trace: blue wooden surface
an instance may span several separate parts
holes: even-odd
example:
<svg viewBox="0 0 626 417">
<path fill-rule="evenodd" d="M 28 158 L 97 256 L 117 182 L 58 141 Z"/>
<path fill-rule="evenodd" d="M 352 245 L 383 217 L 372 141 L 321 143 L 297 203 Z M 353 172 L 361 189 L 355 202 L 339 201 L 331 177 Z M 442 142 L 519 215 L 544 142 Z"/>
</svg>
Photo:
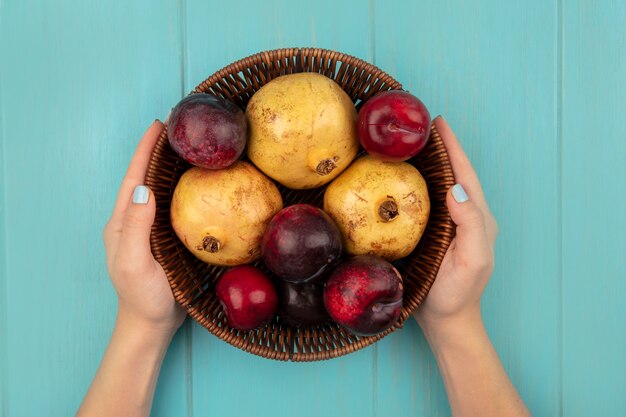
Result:
<svg viewBox="0 0 626 417">
<path fill-rule="evenodd" d="M 500 226 L 496 270 L 482 305 L 488 330 L 510 376 L 535 416 L 626 416 L 626 243 L 626 194 L 622 191 L 626 173 L 626 3 L 621 0 L 442 1 L 239 1 L 238 5 L 197 0 L 87 1 L 0 0 L 0 258 L 0 416 L 69 416 L 75 411 L 97 367 L 113 324 L 116 300 L 106 275 L 100 232 L 110 212 L 119 183 L 142 130 L 156 117 L 164 118 L 169 108 L 198 82 L 227 63 L 260 50 L 288 46 L 317 46 L 341 50 L 372 62 L 391 73 L 425 101 L 433 114 L 444 114 L 458 134 L 477 170 Z M 189 321 L 176 336 L 159 379 L 153 416 L 256 415 L 428 416 L 449 415 L 444 388 L 432 355 L 415 322 L 366 350 L 324 363 L 286 364 L 260 359 L 226 345 Z"/>
<path fill-rule="evenodd" d="M 626 416 L 626 196 L 624 192 L 626 177 L 626 122 L 624 116 L 626 109 L 626 1 L 607 2 L 601 7 L 578 0 L 564 3 L 562 95 L 562 175 L 563 303 L 562 329 L 563 345 L 562 358 L 563 374 L 562 385 L 564 414 L 575 416 Z"/>
</svg>

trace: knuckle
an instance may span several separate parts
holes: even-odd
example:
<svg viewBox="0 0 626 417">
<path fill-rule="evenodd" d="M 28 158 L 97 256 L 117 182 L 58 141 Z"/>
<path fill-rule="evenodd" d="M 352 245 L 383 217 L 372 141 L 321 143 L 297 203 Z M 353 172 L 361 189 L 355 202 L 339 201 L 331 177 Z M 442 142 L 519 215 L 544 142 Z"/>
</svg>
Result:
<svg viewBox="0 0 626 417">
<path fill-rule="evenodd" d="M 125 217 L 124 218 L 124 227 L 133 228 L 138 228 L 142 226 L 144 222 L 143 223 L 143 219 L 139 216 L 135 214 L 131 213 L 127 213 Z"/>
<path fill-rule="evenodd" d="M 138 269 L 137 265 L 133 262 L 126 262 L 123 260 L 117 260 L 115 267 L 115 271 L 117 275 L 124 278 L 129 277 L 136 276 L 138 273 Z"/>
<path fill-rule="evenodd" d="M 475 270 L 478 272 L 492 274 L 494 267 L 494 257 L 492 251 L 490 253 L 476 260 Z"/>
<path fill-rule="evenodd" d="M 459 266 L 474 274 L 479 275 L 489 275 L 493 272 L 494 268 L 494 257 L 492 253 L 487 253 L 482 256 L 462 256 L 459 260 L 460 265 Z"/>
<path fill-rule="evenodd" d="M 460 268 L 463 269 L 468 269 L 466 270 L 472 269 L 473 263 L 473 258 L 468 256 L 461 253 L 459 254 L 458 263 Z"/>
<path fill-rule="evenodd" d="M 475 208 L 468 214 L 467 221 L 470 223 L 477 226 L 484 226 L 485 224 L 485 219 L 483 214 L 482 211 L 477 208 Z"/>
</svg>

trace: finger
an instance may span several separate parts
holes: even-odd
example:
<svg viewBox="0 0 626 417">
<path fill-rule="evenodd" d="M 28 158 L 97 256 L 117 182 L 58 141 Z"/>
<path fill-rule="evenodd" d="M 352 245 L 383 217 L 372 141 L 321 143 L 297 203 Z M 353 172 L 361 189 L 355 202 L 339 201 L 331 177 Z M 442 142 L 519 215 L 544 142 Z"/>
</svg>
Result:
<svg viewBox="0 0 626 417">
<path fill-rule="evenodd" d="M 486 209 L 487 205 L 479 179 L 472 165 L 458 140 L 450 127 L 443 117 L 439 116 L 434 119 L 435 126 L 446 148 L 455 177 L 457 181 L 462 184 L 470 192 L 475 203 Z"/>
<path fill-rule="evenodd" d="M 473 195 L 464 189 L 463 185 L 457 184 L 448 190 L 446 199 L 446 203 L 452 219 L 456 225 L 456 255 L 459 257 L 454 261 L 460 261 L 466 267 L 471 267 L 482 268 L 486 262 L 490 262 L 492 255 L 491 243 L 488 237 L 485 216 L 483 210 L 476 203 L 473 199 Z"/>
<path fill-rule="evenodd" d="M 150 238 L 151 228 L 154 221 L 156 208 L 155 199 L 153 193 L 145 186 L 139 185 L 134 190 L 127 208 L 124 213 L 122 221 L 122 230 L 117 251 L 118 255 L 118 259 L 121 264 L 137 264 L 134 266 L 145 265 L 152 260 L 152 256 L 150 246 Z"/>
<path fill-rule="evenodd" d="M 123 214 L 129 205 L 130 198 L 136 186 L 144 183 L 148 165 L 152 152 L 162 130 L 164 125 L 158 120 L 156 120 L 147 130 L 140 141 L 136 150 L 133 156 L 121 185 L 109 224 L 109 227 L 113 228 L 113 233 L 121 231 Z"/>
</svg>

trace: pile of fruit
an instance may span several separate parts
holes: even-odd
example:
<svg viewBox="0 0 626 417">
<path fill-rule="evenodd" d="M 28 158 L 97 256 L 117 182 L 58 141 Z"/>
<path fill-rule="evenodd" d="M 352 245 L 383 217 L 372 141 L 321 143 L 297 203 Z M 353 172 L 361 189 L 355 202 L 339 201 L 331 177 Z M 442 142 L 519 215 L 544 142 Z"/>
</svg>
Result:
<svg viewBox="0 0 626 417">
<path fill-rule="evenodd" d="M 429 136 L 430 115 L 420 100 L 404 91 L 388 91 L 379 93 L 367 101 L 358 113 L 348 95 L 331 79 L 317 73 L 300 73 L 278 77 L 262 87 L 249 101 L 245 112 L 227 100 L 205 93 L 192 94 L 180 101 L 172 111 L 168 125 L 169 142 L 178 155 L 194 166 L 182 175 L 173 194 L 170 211 L 172 227 L 181 241 L 197 258 L 209 264 L 232 267 L 221 275 L 215 289 L 230 327 L 241 330 L 251 330 L 267 324 L 277 315 L 287 324 L 298 327 L 321 324 L 332 320 L 357 335 L 373 335 L 384 331 L 396 323 L 400 315 L 403 297 L 403 279 L 392 263 L 408 255 L 414 250 L 424 231 L 430 211 L 430 202 L 425 181 L 417 169 L 405 161 L 417 155 L 425 146 Z M 285 207 L 275 181 L 290 189 L 303 190 L 325 186 L 323 209 L 307 204 L 297 204 Z M 276 277 L 269 277 L 260 269 L 249 264 L 261 259 Z M 356 159 L 360 146 L 368 153 Z M 240 159 L 245 149 L 248 162 Z"/>
</svg>

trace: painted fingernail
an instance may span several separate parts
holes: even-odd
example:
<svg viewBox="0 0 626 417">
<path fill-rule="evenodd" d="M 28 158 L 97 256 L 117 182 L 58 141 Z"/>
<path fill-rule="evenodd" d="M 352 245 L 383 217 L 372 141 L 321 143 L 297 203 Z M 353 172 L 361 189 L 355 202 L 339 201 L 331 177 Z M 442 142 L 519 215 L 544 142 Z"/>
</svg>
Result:
<svg viewBox="0 0 626 417">
<path fill-rule="evenodd" d="M 467 194 L 461 184 L 455 184 L 452 188 L 452 195 L 456 202 L 458 203 L 462 203 L 467 202 L 469 198 Z"/>
<path fill-rule="evenodd" d="M 147 187 L 142 185 L 139 185 L 135 187 L 132 200 L 133 204 L 147 204 L 149 197 L 149 191 Z"/>
</svg>

